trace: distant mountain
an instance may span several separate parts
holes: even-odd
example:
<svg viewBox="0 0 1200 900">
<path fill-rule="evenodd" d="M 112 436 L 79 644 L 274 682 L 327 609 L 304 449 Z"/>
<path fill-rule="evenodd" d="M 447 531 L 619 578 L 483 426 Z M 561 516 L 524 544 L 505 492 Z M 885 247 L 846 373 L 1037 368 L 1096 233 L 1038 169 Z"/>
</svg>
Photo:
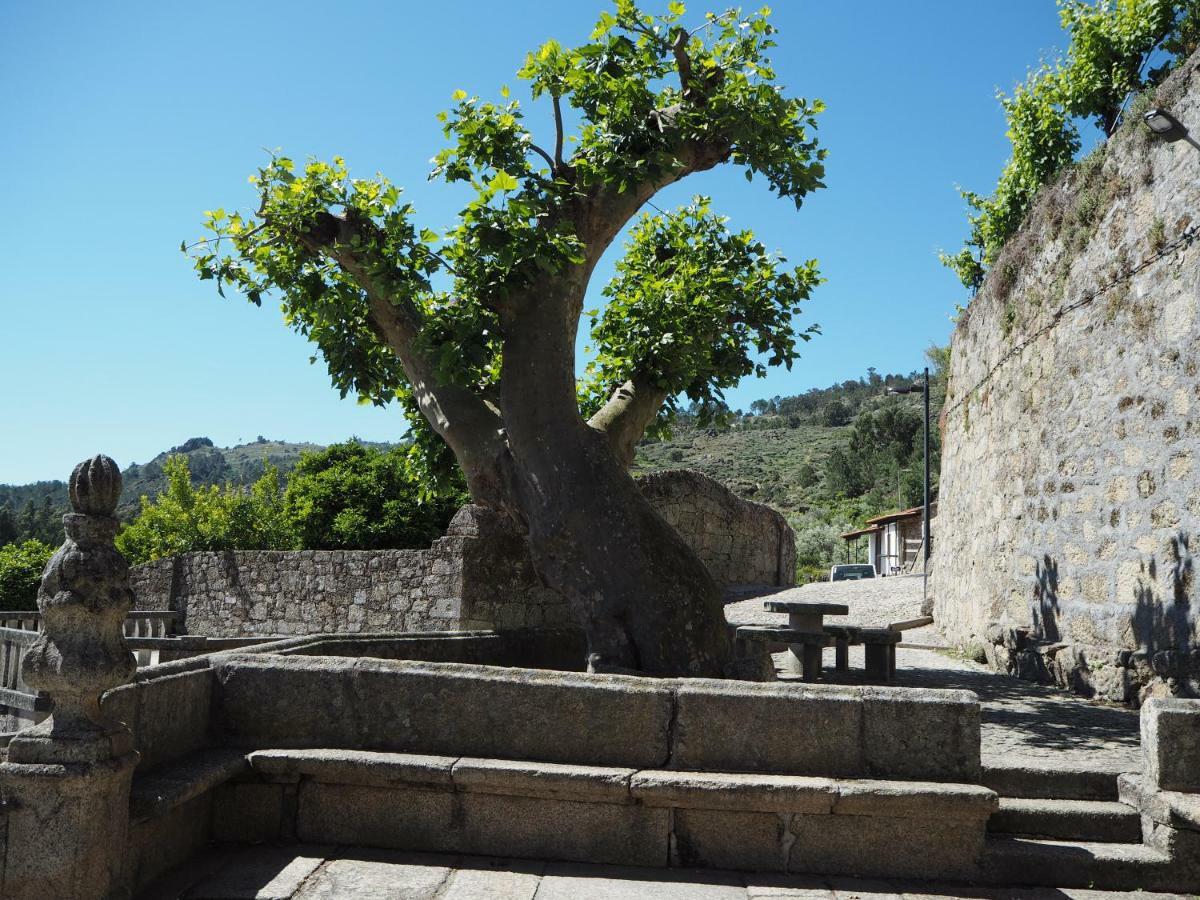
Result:
<svg viewBox="0 0 1200 900">
<path fill-rule="evenodd" d="M 693 468 L 725 483 L 743 497 L 773 505 L 785 513 L 796 514 L 822 504 L 822 479 L 826 460 L 834 450 L 846 444 L 851 423 L 857 415 L 884 402 L 886 388 L 909 386 L 919 375 L 881 375 L 871 368 L 867 376 L 799 394 L 754 401 L 748 413 L 730 411 L 720 426 L 698 427 L 695 409 L 683 410 L 670 438 L 644 441 L 639 447 L 633 469 L 635 474 L 670 468 Z M 144 464 L 133 464 L 124 470 L 124 489 L 117 515 L 127 521 L 139 512 L 141 496 L 155 497 L 167 487 L 162 465 L 170 454 L 186 454 L 194 484 L 250 484 L 262 475 L 266 462 L 275 465 L 285 477 L 293 469 L 303 452 L 323 450 L 323 445 L 269 440 L 260 436 L 255 442 L 219 449 L 208 437 L 196 437 L 163 452 Z M 68 505 L 66 484 L 62 481 L 45 481 L 20 486 L 0 485 L 0 543 L 5 543 L 3 518 L 6 506 L 17 526 L 17 532 L 43 536 L 55 544 L 61 537 L 60 517 Z M 395 444 L 367 444 L 384 450 Z"/>
<path fill-rule="evenodd" d="M 162 465 L 170 455 L 181 454 L 187 456 L 193 483 L 198 485 L 225 484 L 251 484 L 261 476 L 267 463 L 274 464 L 284 476 L 295 466 L 303 452 L 324 450 L 323 444 L 277 441 L 260 437 L 254 442 L 227 448 L 218 448 L 208 437 L 196 437 L 159 454 L 144 464 L 132 464 L 123 470 L 123 488 L 118 517 L 126 521 L 138 512 L 142 495 L 153 498 L 167 487 Z M 54 480 L 18 486 L 0 484 L 0 508 L 6 505 L 18 515 L 31 500 L 40 513 L 45 509 L 52 509 L 55 517 L 68 510 L 67 482 Z M 386 448 L 394 445 L 369 442 L 369 446 Z"/>
</svg>

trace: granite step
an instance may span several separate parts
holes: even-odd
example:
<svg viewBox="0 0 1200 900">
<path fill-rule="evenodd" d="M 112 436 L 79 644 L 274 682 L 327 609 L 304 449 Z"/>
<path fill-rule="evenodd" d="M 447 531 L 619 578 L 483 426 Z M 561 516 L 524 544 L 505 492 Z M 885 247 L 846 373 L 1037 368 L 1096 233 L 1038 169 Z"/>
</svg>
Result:
<svg viewBox="0 0 1200 900">
<path fill-rule="evenodd" d="M 1118 773 L 1113 771 L 1058 768 L 1052 765 L 1024 761 L 1018 762 L 1006 762 L 990 761 L 983 766 L 983 784 L 995 791 L 1002 797 L 1045 799 L 1113 801 L 1118 799 L 1117 781 Z"/>
<path fill-rule="evenodd" d="M 988 822 L 988 833 L 998 835 L 1017 835 L 1029 837 L 1063 840 L 1140 844 L 1142 838 L 1140 816 L 1134 809 L 1123 803 L 1111 801 L 1000 797 L 1000 809 L 992 815 Z"/>
<path fill-rule="evenodd" d="M 1180 882 L 1180 876 L 1166 855 L 1142 844 L 1048 840 L 999 836 L 988 836 L 980 864 L 985 880 L 1006 886 L 1083 887 L 1101 890 L 1185 890 L 1192 886 Z"/>
</svg>

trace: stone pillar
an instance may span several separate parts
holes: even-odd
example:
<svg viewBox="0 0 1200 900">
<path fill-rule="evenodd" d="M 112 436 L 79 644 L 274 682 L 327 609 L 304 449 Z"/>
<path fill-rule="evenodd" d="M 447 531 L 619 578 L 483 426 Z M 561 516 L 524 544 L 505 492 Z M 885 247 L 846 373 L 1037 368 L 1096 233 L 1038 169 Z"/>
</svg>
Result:
<svg viewBox="0 0 1200 900">
<path fill-rule="evenodd" d="M 127 563 L 112 543 L 119 524 L 113 516 L 121 489 L 121 474 L 113 460 L 99 455 L 76 466 L 68 484 L 72 511 L 64 516 L 66 540 L 47 565 L 38 594 L 43 630 L 23 662 L 23 676 L 31 687 L 46 692 L 54 703 L 50 718 L 13 736 L 0 771 L 0 789 L 7 820 L 7 849 L 1 865 L 0 896 L 14 900 L 45 897 L 100 898 L 128 896 L 129 890 L 125 870 L 130 782 L 137 758 L 127 726 L 106 719 L 99 704 L 103 692 L 132 680 L 136 665 L 123 637 L 123 622 L 132 602 Z"/>
<path fill-rule="evenodd" d="M 1138 808 L 1141 814 L 1144 843 L 1166 855 L 1174 872 L 1173 890 L 1200 891 L 1200 700 L 1154 698 L 1141 707 L 1141 738 L 1143 762 L 1141 775 L 1122 775 L 1119 780 L 1121 800 Z"/>
</svg>

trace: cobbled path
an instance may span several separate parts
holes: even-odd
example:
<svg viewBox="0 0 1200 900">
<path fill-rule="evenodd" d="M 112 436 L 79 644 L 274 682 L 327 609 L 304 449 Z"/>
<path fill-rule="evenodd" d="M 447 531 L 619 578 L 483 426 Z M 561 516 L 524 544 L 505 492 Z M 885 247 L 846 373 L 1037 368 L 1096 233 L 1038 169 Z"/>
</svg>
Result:
<svg viewBox="0 0 1200 900">
<path fill-rule="evenodd" d="M 1091 701 L 1058 689 L 991 672 L 988 668 L 956 657 L 949 652 L 927 649 L 945 643 L 933 626 L 904 632 L 904 641 L 897 653 L 897 685 L 915 688 L 963 688 L 976 692 L 982 704 L 982 754 L 984 763 L 1004 761 L 1009 766 L 1028 762 L 1051 763 L 1064 769 L 1088 769 L 1120 772 L 1139 770 L 1139 721 L 1137 712 Z M 855 582 L 819 583 L 788 589 L 764 589 L 763 594 L 727 604 L 726 619 L 733 624 L 784 624 L 787 616 L 763 610 L 764 597 L 844 602 L 851 608 L 846 617 L 829 617 L 827 621 L 879 626 L 920 617 L 922 594 L 921 576 L 901 576 Z M 833 648 L 825 650 L 824 668 L 827 680 L 838 683 L 862 683 L 863 648 L 853 647 L 850 654 L 851 671 L 843 676 L 833 671 Z"/>
<path fill-rule="evenodd" d="M 768 900 L 916 900 L 950 898 L 1102 900 L 1109 897 L 1172 898 L 1183 895 L 1152 893 L 1118 893 L 1080 889 L 986 888 L 939 883 L 815 876 L 780 876 L 683 869 L 642 869 L 596 865 L 463 857 L 449 854 L 418 854 L 349 847 L 259 847 L 219 849 L 168 875 L 140 895 L 140 900 L 249 900 L 256 897 L 289 900 Z"/>
</svg>

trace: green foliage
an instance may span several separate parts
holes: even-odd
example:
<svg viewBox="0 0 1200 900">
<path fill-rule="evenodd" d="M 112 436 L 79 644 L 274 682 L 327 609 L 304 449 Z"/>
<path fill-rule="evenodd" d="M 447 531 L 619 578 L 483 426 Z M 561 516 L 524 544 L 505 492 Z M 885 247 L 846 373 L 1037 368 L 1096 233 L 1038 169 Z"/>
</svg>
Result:
<svg viewBox="0 0 1200 900">
<path fill-rule="evenodd" d="M 466 499 L 462 484 L 433 498 L 424 496 L 420 474 L 413 467 L 414 452 L 409 448 L 395 448 L 384 451 L 371 449 L 355 441 L 333 445 L 319 452 L 304 454 L 289 478 L 284 498 L 285 515 L 294 527 L 303 549 L 361 549 L 426 547 L 444 532 L 448 522 Z"/>
<path fill-rule="evenodd" d="M 791 365 L 798 355 L 797 340 L 809 341 L 817 326 L 797 334 L 791 321 L 820 279 L 813 259 L 789 271 L 781 268 L 785 260 L 769 253 L 750 231 L 731 232 L 725 218 L 711 214 L 708 198 L 696 197 L 691 204 L 673 213 L 643 216 L 631 235 L 613 279 L 603 291 L 608 301 L 602 313 L 592 314 L 591 325 L 596 354 L 581 385 L 581 405 L 587 414 L 598 408 L 618 385 L 637 374 L 668 394 L 665 415 L 674 416 L 677 395 L 682 394 L 708 412 L 722 403 L 722 390 L 735 385 L 746 375 L 764 376 L 767 365 Z M 755 360 L 754 354 L 769 354 L 765 365 Z"/>
<path fill-rule="evenodd" d="M 1143 69 L 1149 53 L 1176 29 L 1183 4 L 1166 0 L 1105 0 L 1094 4 L 1078 0 L 1063 0 L 1060 4 L 1060 17 L 1063 27 L 1070 35 L 1070 47 L 1062 72 L 1062 101 L 1071 114 L 1095 119 L 1097 125 L 1107 134 L 1114 132 L 1127 97 L 1144 86 Z"/>
<path fill-rule="evenodd" d="M 1019 229 L 1039 189 L 1070 165 L 1081 147 L 1075 119 L 1091 119 L 1107 136 L 1116 129 L 1129 96 L 1160 80 L 1173 65 L 1194 50 L 1200 37 L 1200 0 L 1059 0 L 1060 19 L 1071 40 L 1066 56 L 1031 73 L 1010 97 L 1000 96 L 1013 153 L 1001 173 L 995 192 L 987 198 L 971 191 L 961 191 L 969 207 L 970 233 L 963 248 L 954 254 L 941 254 L 941 261 L 957 275 L 964 286 L 975 292 L 1008 239 Z M 1167 64 L 1144 75 L 1149 56 L 1160 47 L 1173 57 Z"/>
<path fill-rule="evenodd" d="M 251 179 L 259 194 L 254 215 L 211 210 L 205 220 L 211 236 L 189 247 L 198 276 L 241 291 L 255 305 L 267 294 L 279 295 L 287 324 L 316 344 L 339 391 L 379 405 L 398 399 L 410 421 L 428 472 L 444 478 L 445 452 L 420 419 L 410 379 L 397 353 L 432 361 L 432 377 L 489 399 L 499 377 L 505 332 L 520 325 L 500 315 L 509 302 L 573 271 L 584 281 L 589 271 L 575 216 L 584 200 L 605 191 L 645 194 L 687 172 L 686 156 L 698 147 L 719 149 L 712 163 L 729 160 L 799 206 L 807 193 L 822 186 L 824 153 L 811 135 L 822 103 L 787 96 L 778 88 L 767 53 L 774 45 L 768 7 L 750 15 L 709 13 L 691 32 L 682 26 L 683 4 L 672 2 L 664 16 L 647 15 L 631 0 L 619 0 L 603 15 L 587 43 L 572 49 L 551 40 L 527 57 L 517 76 L 529 84 L 533 100 L 549 97 L 560 124 L 563 103 L 573 109 L 577 133 L 558 131 L 552 151 L 535 146 L 520 102 L 503 89 L 497 102 L 456 90 L 452 109 L 439 115 L 449 145 L 435 156 L 432 178 L 469 187 L 470 198 L 448 231 L 420 228 L 399 189 L 382 176 L 352 179 L 342 158 L 299 165 L 277 155 Z M 704 208 L 644 220 L 631 243 L 631 255 L 608 293 L 615 312 L 596 319 L 600 383 L 645 364 L 663 381 L 693 397 L 715 396 L 740 373 L 761 368 L 747 362 L 748 347 L 763 347 L 781 364 L 794 357 L 786 319 L 816 280 L 814 265 L 785 274 L 748 234 L 731 234 Z M 725 261 L 724 279 L 705 279 L 714 296 L 673 295 L 688 265 L 648 265 L 654 247 L 697 248 L 710 239 L 717 245 L 700 251 Z M 748 319 L 720 326 L 718 311 L 740 285 L 752 291 L 742 305 Z M 699 353 L 672 315 L 704 325 L 714 347 Z M 400 311 L 406 326 L 382 336 L 371 303 Z M 630 280 L 653 271 L 656 285 L 638 293 Z M 631 345 L 650 354 L 649 360 L 632 357 Z M 594 398 L 598 385 L 582 387 L 581 395 Z"/>
<path fill-rule="evenodd" d="M 190 551 L 296 549 L 297 541 L 294 531 L 284 512 L 283 495 L 278 470 L 269 464 L 263 475 L 247 489 L 230 484 L 197 488 L 192 485 L 187 457 L 180 455 L 167 457 L 163 467 L 168 487 L 153 502 L 143 495 L 140 515 L 117 535 L 117 547 L 133 565 Z"/>
<path fill-rule="evenodd" d="M 1015 89 L 1012 97 L 1000 97 L 1009 125 L 1007 135 L 1012 145 L 1012 155 L 1002 171 L 995 193 L 988 198 L 966 190 L 961 193 L 973 212 L 969 215 L 970 235 L 964 248 L 954 255 L 942 254 L 942 262 L 954 271 L 965 286 L 973 290 L 979 287 L 986 272 L 1010 236 L 1017 231 L 1039 188 L 1072 161 L 1079 148 L 1079 135 L 1071 123 L 1063 101 L 1061 72 L 1043 67 Z"/>
<path fill-rule="evenodd" d="M 37 608 L 36 599 L 42 573 L 55 548 L 38 540 L 27 540 L 20 543 L 10 543 L 0 547 L 0 610 L 29 611 Z"/>
</svg>

